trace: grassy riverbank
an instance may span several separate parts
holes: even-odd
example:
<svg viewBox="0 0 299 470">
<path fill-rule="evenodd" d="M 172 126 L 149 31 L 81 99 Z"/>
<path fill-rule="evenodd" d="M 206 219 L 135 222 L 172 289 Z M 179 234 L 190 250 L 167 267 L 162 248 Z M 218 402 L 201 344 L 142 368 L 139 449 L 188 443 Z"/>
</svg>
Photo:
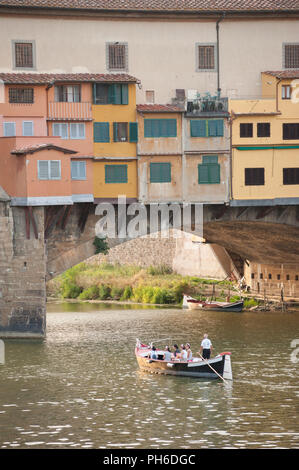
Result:
<svg viewBox="0 0 299 470">
<path fill-rule="evenodd" d="M 183 294 L 187 294 L 199 299 L 205 300 L 213 295 L 218 300 L 225 300 L 229 293 L 231 301 L 239 300 L 239 295 L 234 284 L 229 281 L 219 281 L 188 276 L 182 276 L 175 273 L 165 266 L 144 268 L 128 265 L 113 265 L 109 264 L 93 265 L 81 263 L 47 283 L 48 298 L 52 297 L 66 299 L 89 300 L 106 300 L 127 301 L 150 304 L 169 304 L 176 305 L 182 302 Z M 252 298 L 246 301 L 247 308 L 258 304 Z"/>
</svg>

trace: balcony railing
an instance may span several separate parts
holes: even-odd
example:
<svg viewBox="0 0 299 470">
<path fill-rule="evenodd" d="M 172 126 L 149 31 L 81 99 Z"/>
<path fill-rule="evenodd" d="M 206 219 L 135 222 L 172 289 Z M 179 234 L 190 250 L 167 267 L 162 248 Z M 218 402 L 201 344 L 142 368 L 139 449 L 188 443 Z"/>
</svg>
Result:
<svg viewBox="0 0 299 470">
<path fill-rule="evenodd" d="M 197 94 L 197 98 L 188 98 L 187 105 L 187 113 L 197 114 L 204 113 L 228 113 L 228 98 L 224 97 L 212 96 L 208 93 L 204 95 Z"/>
<path fill-rule="evenodd" d="M 91 102 L 49 102 L 48 111 L 48 119 L 53 120 L 92 120 L 92 107 Z"/>
</svg>

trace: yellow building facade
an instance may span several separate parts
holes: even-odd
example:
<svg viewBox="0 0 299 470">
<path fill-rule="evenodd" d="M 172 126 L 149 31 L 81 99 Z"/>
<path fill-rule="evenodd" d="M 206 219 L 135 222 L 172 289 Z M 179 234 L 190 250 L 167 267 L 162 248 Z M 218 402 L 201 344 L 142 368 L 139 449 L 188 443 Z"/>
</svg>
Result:
<svg viewBox="0 0 299 470">
<path fill-rule="evenodd" d="M 94 159 L 93 179 L 94 195 L 95 202 L 105 200 L 116 201 L 119 195 L 126 196 L 128 200 L 136 200 L 138 195 L 137 180 L 137 153 L 138 127 L 136 117 L 136 84 L 137 80 L 132 77 L 118 75 L 113 82 L 93 83 L 93 103 L 92 107 Z"/>
<path fill-rule="evenodd" d="M 297 78 L 299 79 L 299 71 L 285 71 L 281 72 L 262 72 L 262 97 L 257 99 L 243 100 L 229 99 L 229 109 L 231 114 L 232 158 L 232 198 L 231 205 L 261 205 L 298 204 L 299 200 L 299 101 L 296 97 Z"/>
</svg>

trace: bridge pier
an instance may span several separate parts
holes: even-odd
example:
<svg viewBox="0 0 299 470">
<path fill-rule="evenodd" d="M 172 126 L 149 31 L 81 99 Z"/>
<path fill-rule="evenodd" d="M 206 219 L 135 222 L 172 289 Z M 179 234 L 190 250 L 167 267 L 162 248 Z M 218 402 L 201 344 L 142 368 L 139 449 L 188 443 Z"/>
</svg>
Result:
<svg viewBox="0 0 299 470">
<path fill-rule="evenodd" d="M 37 207 L 32 210 L 30 218 L 24 207 L 11 207 L 9 199 L 2 196 L 0 202 L 0 337 L 44 338 L 46 326 L 46 287 L 45 283 L 46 263 L 44 236 L 44 207 Z"/>
</svg>

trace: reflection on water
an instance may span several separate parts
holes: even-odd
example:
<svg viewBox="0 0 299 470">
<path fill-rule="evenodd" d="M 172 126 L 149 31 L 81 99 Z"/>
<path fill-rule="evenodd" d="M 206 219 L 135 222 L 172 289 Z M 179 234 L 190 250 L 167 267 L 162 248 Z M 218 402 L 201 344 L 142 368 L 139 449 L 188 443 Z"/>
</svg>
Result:
<svg viewBox="0 0 299 470">
<path fill-rule="evenodd" d="M 0 368 L 0 448 L 154 448 L 188 448 L 219 447 L 248 448 L 298 447 L 298 364 L 291 362 L 291 341 L 299 336 L 298 325 L 298 314 L 195 312 L 172 309 L 159 309 L 123 308 L 110 304 L 104 308 L 99 304 L 74 304 L 48 305 L 47 338 L 43 341 L 6 341 L 6 364 Z M 139 371 L 134 354 L 135 341 L 137 337 L 146 342 L 157 338 L 169 338 L 166 343 L 190 341 L 194 352 L 198 350 L 202 334 L 209 333 L 217 353 L 227 350 L 232 351 L 233 383 L 146 374 Z"/>
</svg>

